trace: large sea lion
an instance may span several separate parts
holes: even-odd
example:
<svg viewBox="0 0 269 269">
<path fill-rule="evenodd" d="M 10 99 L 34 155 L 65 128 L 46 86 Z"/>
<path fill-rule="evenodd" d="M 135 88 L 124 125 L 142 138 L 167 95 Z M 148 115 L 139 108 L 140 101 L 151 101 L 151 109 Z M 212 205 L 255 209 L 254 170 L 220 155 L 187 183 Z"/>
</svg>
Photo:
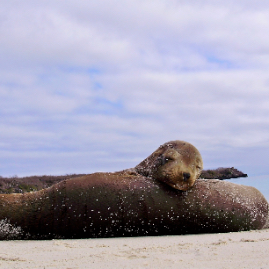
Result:
<svg viewBox="0 0 269 269">
<path fill-rule="evenodd" d="M 196 161 L 191 161 L 183 156 L 187 151 L 182 151 L 178 154 L 172 150 L 172 156 L 178 156 L 169 163 L 162 159 L 170 154 L 170 150 L 177 147 L 167 146 L 178 142 L 164 144 L 159 154 L 154 153 L 135 168 L 113 173 L 96 173 L 77 178 L 66 180 L 54 185 L 49 188 L 36 192 L 21 194 L 0 194 L 0 221 L 4 220 L 13 227 L 20 229 L 20 234 L 16 234 L 17 238 L 40 239 L 63 238 L 79 238 L 132 236 L 219 232 L 228 232 L 262 228 L 266 221 L 268 213 L 268 203 L 261 193 L 254 188 L 217 180 L 196 180 L 188 191 L 184 191 L 171 187 L 172 185 L 187 187 L 178 183 L 190 180 L 195 173 L 200 174 L 194 169 L 188 168 L 188 162 L 200 168 Z M 165 174 L 165 166 L 170 171 L 172 162 L 183 168 L 174 170 L 181 176 L 174 177 L 176 173 L 168 172 L 173 176 L 172 180 Z M 188 178 L 184 177 L 184 173 L 189 173 Z M 196 153 L 189 156 L 201 156 Z M 162 174 L 167 177 L 162 180 Z"/>
</svg>

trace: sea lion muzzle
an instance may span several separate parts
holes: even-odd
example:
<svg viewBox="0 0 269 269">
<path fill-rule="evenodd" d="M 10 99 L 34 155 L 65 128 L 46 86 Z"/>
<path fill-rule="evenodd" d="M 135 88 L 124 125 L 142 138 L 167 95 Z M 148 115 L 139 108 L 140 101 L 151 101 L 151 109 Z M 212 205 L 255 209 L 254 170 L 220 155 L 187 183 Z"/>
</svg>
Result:
<svg viewBox="0 0 269 269">
<path fill-rule="evenodd" d="M 184 182 L 187 182 L 188 181 L 190 177 L 190 173 L 188 173 L 184 172 L 183 174 L 183 178 Z"/>
</svg>

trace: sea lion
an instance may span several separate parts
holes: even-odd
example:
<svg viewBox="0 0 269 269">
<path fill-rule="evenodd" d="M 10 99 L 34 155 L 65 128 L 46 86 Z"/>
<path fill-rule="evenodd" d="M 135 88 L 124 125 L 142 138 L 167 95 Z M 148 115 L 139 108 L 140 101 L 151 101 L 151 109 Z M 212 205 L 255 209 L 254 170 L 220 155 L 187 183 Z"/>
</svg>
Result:
<svg viewBox="0 0 269 269">
<path fill-rule="evenodd" d="M 140 174 L 146 177 L 150 177 L 155 180 L 158 180 L 165 183 L 174 188 L 180 190 L 185 191 L 191 188 L 197 178 L 199 178 L 203 168 L 203 163 L 201 155 L 199 151 L 191 144 L 187 142 L 177 140 L 168 142 L 162 145 L 148 157 L 135 167 L 135 171 Z"/>
<path fill-rule="evenodd" d="M 48 188 L 35 192 L 20 194 L 0 194 L 0 221 L 5 221 L 17 231 L 15 238 L 41 239 L 62 238 L 83 238 L 100 237 L 156 235 L 217 232 L 228 232 L 263 228 L 268 214 L 268 203 L 261 193 L 254 188 L 216 180 L 196 180 L 202 168 L 202 159 L 200 153 L 189 143 L 181 141 L 172 141 L 162 146 L 134 168 L 112 173 L 96 173 L 63 181 Z"/>
<path fill-rule="evenodd" d="M 6 220 L 21 231 L 18 239 L 88 238 L 101 237 L 112 237 L 158 235 L 173 235 L 195 233 L 208 233 L 231 232 L 263 228 L 268 215 L 268 203 L 261 193 L 254 188 L 218 180 L 206 180 L 198 179 L 190 190 L 185 192 L 172 188 L 162 182 L 152 180 L 141 175 L 132 175 L 122 172 L 117 173 L 97 173 L 73 179 L 63 181 L 49 188 L 36 192 L 21 194 L 0 194 L 0 220 Z"/>
</svg>

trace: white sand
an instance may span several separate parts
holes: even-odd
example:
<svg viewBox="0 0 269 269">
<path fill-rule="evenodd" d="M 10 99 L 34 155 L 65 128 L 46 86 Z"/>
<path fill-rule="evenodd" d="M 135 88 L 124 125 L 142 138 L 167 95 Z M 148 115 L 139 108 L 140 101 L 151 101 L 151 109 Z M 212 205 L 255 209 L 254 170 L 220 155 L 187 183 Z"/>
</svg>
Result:
<svg viewBox="0 0 269 269">
<path fill-rule="evenodd" d="M 96 239 L 68 240 L 34 241 L 0 241 L 0 268 L 38 268 L 45 269 L 55 268 L 59 269 L 92 268 L 111 268 L 115 269 L 128 268 L 238 268 L 269 268 L 269 229 L 264 230 L 221 234 L 208 234 L 177 236 L 144 237 L 126 238 Z"/>
</svg>

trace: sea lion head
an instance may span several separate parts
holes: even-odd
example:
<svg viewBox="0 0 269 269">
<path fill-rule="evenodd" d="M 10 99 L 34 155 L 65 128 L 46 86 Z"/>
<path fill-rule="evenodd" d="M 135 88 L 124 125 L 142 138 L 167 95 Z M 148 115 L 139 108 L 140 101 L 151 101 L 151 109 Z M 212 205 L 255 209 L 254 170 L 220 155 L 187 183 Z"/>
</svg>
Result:
<svg viewBox="0 0 269 269">
<path fill-rule="evenodd" d="M 192 145 L 188 142 L 176 140 L 174 141 L 168 142 L 162 145 L 154 152 L 147 158 L 135 167 L 136 172 L 145 176 L 163 182 L 176 189 L 180 190 L 185 191 L 191 188 L 194 184 L 196 180 L 200 175 L 203 168 L 203 163 L 201 155 L 197 149 Z"/>
</svg>

